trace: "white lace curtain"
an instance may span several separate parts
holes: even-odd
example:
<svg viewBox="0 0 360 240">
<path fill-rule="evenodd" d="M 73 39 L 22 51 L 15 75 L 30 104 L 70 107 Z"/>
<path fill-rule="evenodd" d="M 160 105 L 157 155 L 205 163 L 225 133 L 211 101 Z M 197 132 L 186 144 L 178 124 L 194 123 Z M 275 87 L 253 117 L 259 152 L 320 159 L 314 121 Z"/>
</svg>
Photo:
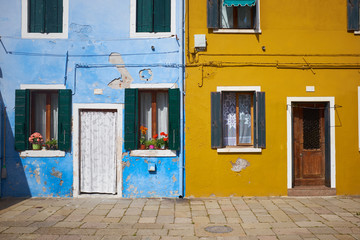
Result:
<svg viewBox="0 0 360 240">
<path fill-rule="evenodd" d="M 140 93 L 140 126 L 144 126 L 144 127 L 148 128 L 146 138 L 148 140 L 152 138 L 152 94 L 155 93 L 148 92 Z M 165 92 L 156 92 L 156 102 L 157 110 L 156 108 L 157 120 L 157 133 L 160 137 L 160 133 L 163 132 L 168 133 L 168 94 Z"/>
<path fill-rule="evenodd" d="M 230 92 L 225 92 L 223 100 L 223 108 L 224 132 L 224 146 L 236 146 L 237 144 L 236 138 L 237 134 L 237 124 L 236 109 L 237 103 L 239 108 L 239 127 L 238 131 L 239 135 L 238 144 L 247 144 L 251 143 L 252 128 L 251 113 L 251 94 L 238 94 Z"/>
<path fill-rule="evenodd" d="M 109 193 L 116 194 L 116 122 L 117 116 L 116 112 L 88 111 L 81 111 L 80 116 L 80 167 L 81 171 L 80 176 L 80 186 L 81 192 L 92 193 Z"/>
</svg>

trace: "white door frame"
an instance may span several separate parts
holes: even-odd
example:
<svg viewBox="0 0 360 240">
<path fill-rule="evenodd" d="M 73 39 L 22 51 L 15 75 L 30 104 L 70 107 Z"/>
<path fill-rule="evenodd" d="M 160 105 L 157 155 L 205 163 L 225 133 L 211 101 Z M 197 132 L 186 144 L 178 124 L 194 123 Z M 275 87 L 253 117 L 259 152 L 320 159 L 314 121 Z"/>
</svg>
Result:
<svg viewBox="0 0 360 240">
<path fill-rule="evenodd" d="M 80 179 L 79 156 L 79 148 L 80 150 L 79 141 L 80 132 L 79 123 L 79 112 L 82 110 L 117 110 L 117 128 L 116 130 L 117 152 L 116 167 L 117 165 L 116 173 L 117 177 L 116 181 L 117 187 L 117 194 L 113 195 L 101 195 L 102 197 L 111 196 L 118 197 L 122 197 L 122 147 L 123 143 L 122 138 L 122 127 L 123 111 L 124 107 L 123 104 L 116 104 L 94 103 L 88 103 L 84 104 L 74 103 L 73 106 L 73 169 L 73 197 L 80 197 L 80 186 L 79 188 Z M 82 195 L 86 194 L 81 194 Z"/>
<path fill-rule="evenodd" d="M 330 120 L 330 174 L 331 188 L 336 188 L 335 155 L 335 108 L 334 110 L 335 102 L 335 97 L 287 97 L 287 188 L 290 189 L 292 188 L 292 177 L 293 153 L 292 138 L 293 134 L 292 129 L 292 109 L 291 107 L 293 102 L 329 102 L 330 108 L 329 114 Z"/>
</svg>

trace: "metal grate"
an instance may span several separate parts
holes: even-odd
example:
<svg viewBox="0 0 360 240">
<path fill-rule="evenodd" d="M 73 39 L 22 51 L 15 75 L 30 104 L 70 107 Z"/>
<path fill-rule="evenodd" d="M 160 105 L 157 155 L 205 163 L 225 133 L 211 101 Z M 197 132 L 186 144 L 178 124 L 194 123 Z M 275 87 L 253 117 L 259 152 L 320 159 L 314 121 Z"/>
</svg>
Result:
<svg viewBox="0 0 360 240">
<path fill-rule="evenodd" d="M 319 114 L 319 110 L 317 109 L 305 109 L 307 108 L 303 109 L 303 149 L 319 149 L 320 147 L 320 127 Z"/>
</svg>

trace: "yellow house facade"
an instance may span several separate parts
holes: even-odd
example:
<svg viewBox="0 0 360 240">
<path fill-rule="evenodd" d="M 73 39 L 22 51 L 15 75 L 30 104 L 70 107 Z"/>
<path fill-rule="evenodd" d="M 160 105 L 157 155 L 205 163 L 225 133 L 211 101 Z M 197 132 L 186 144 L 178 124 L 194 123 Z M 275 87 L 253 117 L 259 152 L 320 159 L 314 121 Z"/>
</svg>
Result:
<svg viewBox="0 0 360 240">
<path fill-rule="evenodd" d="M 359 88 L 360 84 L 360 51 L 359 4 L 357 0 L 312 1 L 258 0 L 186 0 L 186 22 L 185 26 L 186 40 L 185 122 L 186 196 L 202 197 L 215 196 L 255 196 L 331 194 L 346 195 L 360 194 Z"/>
</svg>

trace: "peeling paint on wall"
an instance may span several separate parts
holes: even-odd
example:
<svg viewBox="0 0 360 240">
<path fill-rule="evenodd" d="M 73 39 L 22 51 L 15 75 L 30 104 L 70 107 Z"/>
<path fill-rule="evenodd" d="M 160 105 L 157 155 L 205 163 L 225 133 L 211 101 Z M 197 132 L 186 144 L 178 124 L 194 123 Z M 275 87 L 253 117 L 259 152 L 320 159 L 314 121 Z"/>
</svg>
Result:
<svg viewBox="0 0 360 240">
<path fill-rule="evenodd" d="M 153 78 L 153 74 L 151 70 L 152 69 L 143 69 L 139 71 L 139 74 L 140 80 L 147 81 L 151 81 Z"/>
<path fill-rule="evenodd" d="M 230 161 L 230 162 L 232 166 L 231 170 L 235 172 L 240 172 L 247 167 L 251 165 L 250 164 L 247 160 L 239 158 L 238 158 L 235 163 L 234 163 Z"/>
<path fill-rule="evenodd" d="M 119 53 L 111 53 L 109 57 L 109 62 L 115 65 L 116 65 L 118 71 L 120 72 L 122 81 L 121 82 L 120 78 L 115 79 L 111 82 L 110 82 L 108 86 L 112 88 L 116 87 L 115 89 L 129 88 L 131 83 L 132 83 L 133 79 L 129 72 L 128 71 L 125 67 L 124 61 Z"/>
<path fill-rule="evenodd" d="M 40 168 L 36 168 L 33 173 L 35 174 L 35 176 L 37 184 L 40 184 L 41 180 L 40 182 Z"/>
<path fill-rule="evenodd" d="M 172 177 L 173 182 L 176 182 L 177 180 L 174 174 Z"/>
<path fill-rule="evenodd" d="M 60 178 L 61 180 L 62 176 L 62 173 L 58 171 L 55 170 L 55 166 L 54 168 L 53 166 L 52 171 L 50 174 L 55 177 L 58 178 Z"/>
</svg>

